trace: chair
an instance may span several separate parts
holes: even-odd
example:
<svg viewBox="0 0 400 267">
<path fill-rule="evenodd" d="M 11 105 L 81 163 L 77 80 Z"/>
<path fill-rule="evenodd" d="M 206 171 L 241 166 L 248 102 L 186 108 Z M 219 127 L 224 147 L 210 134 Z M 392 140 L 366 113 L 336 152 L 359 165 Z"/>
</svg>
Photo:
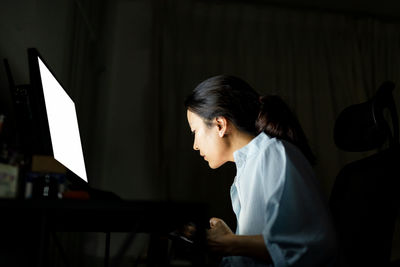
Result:
<svg viewBox="0 0 400 267">
<path fill-rule="evenodd" d="M 342 111 L 335 122 L 334 135 L 335 144 L 342 150 L 352 152 L 359 152 L 379 149 L 377 153 L 346 165 L 341 169 L 335 180 L 329 203 L 336 228 L 341 249 L 341 255 L 340 266 L 390 266 L 391 249 L 396 219 L 399 213 L 400 199 L 400 156 L 398 116 L 392 94 L 394 83 L 386 82 L 381 85 L 374 97 L 367 102 L 350 106 Z M 384 116 L 387 109 L 391 114 L 392 130 Z M 383 149 L 384 144 L 387 148 Z"/>
</svg>

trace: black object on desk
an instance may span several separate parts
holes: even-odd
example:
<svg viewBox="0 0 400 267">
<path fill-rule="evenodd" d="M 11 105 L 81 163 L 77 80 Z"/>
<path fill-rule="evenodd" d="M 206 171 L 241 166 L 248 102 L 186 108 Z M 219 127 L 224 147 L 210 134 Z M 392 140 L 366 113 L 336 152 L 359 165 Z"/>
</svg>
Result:
<svg viewBox="0 0 400 267">
<path fill-rule="evenodd" d="M 184 221 L 192 220 L 199 223 L 204 230 L 207 216 L 205 205 L 197 203 L 155 202 L 150 201 L 96 200 L 52 200 L 48 199 L 16 200 L 10 200 L 0 199 L 1 220 L 0 227 L 2 234 L 20 233 L 26 231 L 32 231 L 37 239 L 36 246 L 29 251 L 18 251 L 19 255 L 33 256 L 37 254 L 36 258 L 31 259 L 29 266 L 48 266 L 47 252 L 48 248 L 48 239 L 51 233 L 60 232 L 107 232 L 107 239 L 105 261 L 105 265 L 108 266 L 109 258 L 109 232 L 123 232 L 132 233 L 131 237 L 138 232 L 143 232 L 161 234 L 166 234 L 172 231 Z M 24 242 L 24 240 L 15 240 L 15 242 Z"/>
</svg>

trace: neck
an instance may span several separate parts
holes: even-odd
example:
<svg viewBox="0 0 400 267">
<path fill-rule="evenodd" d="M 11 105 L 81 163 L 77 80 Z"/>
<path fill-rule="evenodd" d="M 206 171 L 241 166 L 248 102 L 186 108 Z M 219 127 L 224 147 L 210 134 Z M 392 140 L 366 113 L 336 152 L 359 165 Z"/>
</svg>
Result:
<svg viewBox="0 0 400 267">
<path fill-rule="evenodd" d="M 231 149 L 230 150 L 230 161 L 234 162 L 234 160 L 233 153 L 238 150 L 250 143 L 253 138 L 254 140 L 255 136 L 254 135 L 238 131 L 234 131 L 231 136 L 230 145 Z"/>
</svg>

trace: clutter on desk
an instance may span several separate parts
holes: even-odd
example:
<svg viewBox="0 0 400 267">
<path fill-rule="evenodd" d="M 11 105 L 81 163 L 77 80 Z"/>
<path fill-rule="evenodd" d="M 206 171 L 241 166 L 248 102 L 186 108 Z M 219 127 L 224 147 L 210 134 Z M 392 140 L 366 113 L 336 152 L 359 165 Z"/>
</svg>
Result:
<svg viewBox="0 0 400 267">
<path fill-rule="evenodd" d="M 41 198 L 58 199 L 62 198 L 65 190 L 66 172 L 67 172 L 66 168 L 51 156 L 39 155 L 33 155 L 31 165 L 31 171 L 27 172 L 25 179 L 25 198 Z"/>
<path fill-rule="evenodd" d="M 18 164 L 20 159 L 20 154 L 10 148 L 7 143 L 4 136 L 5 121 L 6 117 L 4 114 L 0 114 L 0 198 L 16 198 L 18 194 L 19 186 L 19 168 Z"/>
<path fill-rule="evenodd" d="M 16 198 L 17 194 L 18 186 L 18 168 L 19 167 L 8 164 L 0 163 L 0 197 L 3 198 Z"/>
</svg>

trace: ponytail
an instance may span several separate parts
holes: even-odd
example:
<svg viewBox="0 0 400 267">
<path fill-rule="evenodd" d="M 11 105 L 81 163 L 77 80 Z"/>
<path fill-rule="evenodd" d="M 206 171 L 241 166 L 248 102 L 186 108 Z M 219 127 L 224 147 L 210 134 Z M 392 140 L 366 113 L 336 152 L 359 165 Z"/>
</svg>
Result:
<svg viewBox="0 0 400 267">
<path fill-rule="evenodd" d="M 286 104 L 279 96 L 273 95 L 266 96 L 259 97 L 260 105 L 260 111 L 257 119 L 255 123 L 257 133 L 264 132 L 270 136 L 285 140 L 293 144 L 299 148 L 311 164 L 314 165 L 316 160 L 309 145 L 306 137 L 301 126 L 296 117 Z"/>
</svg>

